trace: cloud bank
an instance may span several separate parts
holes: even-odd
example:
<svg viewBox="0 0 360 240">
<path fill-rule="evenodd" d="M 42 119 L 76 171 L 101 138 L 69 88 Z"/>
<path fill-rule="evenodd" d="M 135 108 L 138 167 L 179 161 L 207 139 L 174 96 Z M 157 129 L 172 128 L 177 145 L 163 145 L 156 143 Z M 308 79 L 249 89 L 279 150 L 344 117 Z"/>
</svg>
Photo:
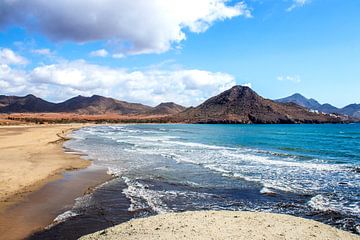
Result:
<svg viewBox="0 0 360 240">
<path fill-rule="evenodd" d="M 60 63 L 44 65 L 39 66 L 31 70 L 26 71 L 17 69 L 6 64 L 0 64 L 0 87 L 3 91 L 2 94 L 6 94 L 23 95 L 31 93 L 50 100 L 61 101 L 77 95 L 83 95 L 88 96 L 96 94 L 113 97 L 122 100 L 133 102 L 138 102 L 151 105 L 156 105 L 162 102 L 174 101 L 185 106 L 197 105 L 209 97 L 214 95 L 231 87 L 236 84 L 234 77 L 228 74 L 220 72 L 213 72 L 195 69 L 187 69 L 167 70 L 152 68 L 140 71 L 133 71 L 123 68 L 113 68 L 89 63 L 84 60 L 78 60 L 74 61 L 64 61 Z"/>
<path fill-rule="evenodd" d="M 217 21 L 221 21 L 239 16 L 251 17 L 251 13 L 244 2 L 234 3 L 228 0 L 143 0 L 58 0 L 0 0 L 0 27 L 5 27 L 11 24 L 17 24 L 29 30 L 41 32 L 55 41 L 72 41 L 81 43 L 98 40 L 106 40 L 112 43 L 118 53 L 130 54 L 159 53 L 169 50 L 172 46 L 186 39 L 186 32 L 200 33 L 205 31 Z"/>
</svg>

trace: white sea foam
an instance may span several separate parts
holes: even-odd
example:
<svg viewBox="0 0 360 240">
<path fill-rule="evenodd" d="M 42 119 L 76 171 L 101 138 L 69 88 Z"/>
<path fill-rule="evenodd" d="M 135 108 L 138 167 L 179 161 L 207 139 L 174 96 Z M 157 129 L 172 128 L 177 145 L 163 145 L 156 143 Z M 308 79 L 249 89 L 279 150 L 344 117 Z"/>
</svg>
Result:
<svg viewBox="0 0 360 240">
<path fill-rule="evenodd" d="M 123 190 L 123 193 L 129 198 L 131 202 L 130 206 L 128 210 L 131 211 L 135 211 L 148 208 L 149 207 L 154 211 L 157 213 L 163 213 L 171 211 L 166 206 L 161 200 L 159 195 L 156 191 L 148 189 L 148 186 L 142 184 L 134 180 L 130 180 L 130 179 L 126 177 L 122 177 L 128 187 L 127 188 Z M 146 202 L 142 202 L 141 200 L 142 199 Z"/>
<path fill-rule="evenodd" d="M 308 203 L 309 206 L 316 210 L 323 211 L 330 211 L 339 212 L 358 215 L 360 214 L 360 203 L 346 204 L 347 202 L 341 201 L 341 199 L 331 199 L 331 197 L 328 197 L 320 194 L 311 198 Z"/>
<path fill-rule="evenodd" d="M 73 210 L 69 210 L 57 216 L 53 221 L 56 225 L 57 224 L 63 222 L 73 217 L 78 216 L 78 213 L 71 211 Z"/>
<path fill-rule="evenodd" d="M 261 194 L 265 194 L 266 196 L 266 194 L 271 195 L 276 194 L 276 192 L 266 187 L 263 187 L 260 191 Z"/>
</svg>

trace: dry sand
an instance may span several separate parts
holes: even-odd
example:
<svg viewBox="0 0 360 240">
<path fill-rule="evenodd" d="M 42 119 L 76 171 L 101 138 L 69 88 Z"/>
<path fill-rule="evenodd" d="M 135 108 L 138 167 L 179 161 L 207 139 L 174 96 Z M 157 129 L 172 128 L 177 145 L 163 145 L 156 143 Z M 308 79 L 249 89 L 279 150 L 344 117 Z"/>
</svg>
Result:
<svg viewBox="0 0 360 240">
<path fill-rule="evenodd" d="M 222 239 L 253 240 L 276 240 L 289 239 L 330 240 L 334 239 L 348 240 L 346 239 L 359 240 L 359 236 L 339 230 L 330 226 L 314 221 L 286 215 L 266 213 L 240 212 L 228 211 L 202 211 L 198 212 L 191 212 L 166 214 L 145 218 L 132 220 L 114 227 L 85 236 L 80 239 L 84 240 L 103 239 L 139 240 L 166 239 Z"/>
<path fill-rule="evenodd" d="M 77 156 L 63 153 L 62 144 L 66 138 L 65 135 L 73 129 L 84 126 L 80 124 L 72 124 L 70 125 L 48 125 L 16 126 L 0 127 L 0 212 L 10 203 L 15 202 L 22 198 L 27 193 L 39 188 L 50 180 L 60 176 L 59 174 L 66 170 L 83 168 L 89 165 L 89 161 L 83 160 Z"/>
</svg>

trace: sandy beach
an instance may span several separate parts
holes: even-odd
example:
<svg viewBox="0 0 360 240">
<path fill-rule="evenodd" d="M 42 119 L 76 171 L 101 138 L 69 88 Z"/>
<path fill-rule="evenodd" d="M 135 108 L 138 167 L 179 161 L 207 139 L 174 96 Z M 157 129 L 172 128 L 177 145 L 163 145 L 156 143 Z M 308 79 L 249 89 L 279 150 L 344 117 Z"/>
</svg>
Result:
<svg viewBox="0 0 360 240">
<path fill-rule="evenodd" d="M 70 124 L 68 125 L 42 125 L 16 126 L 0 127 L 0 228 L 1 236 L 7 239 L 21 239 L 36 231 L 40 230 L 50 224 L 57 215 L 69 209 L 74 203 L 74 199 L 82 195 L 91 188 L 96 186 L 108 180 L 111 176 L 107 175 L 105 169 L 97 169 L 93 167 L 87 168 L 91 162 L 82 159 L 77 155 L 63 153 L 62 143 L 67 139 L 66 135 L 71 131 L 80 127 L 85 126 L 80 124 Z M 85 170 L 71 171 L 66 171 L 68 170 L 84 169 Z"/>
<path fill-rule="evenodd" d="M 289 240 L 302 239 L 325 240 L 339 239 L 346 240 L 359 240 L 359 236 L 349 233 L 315 221 L 281 214 L 245 212 L 227 211 L 200 211 L 196 212 L 173 213 L 160 215 L 147 218 L 137 219 L 121 224 L 117 226 L 82 237 L 81 240 L 116 239 L 138 240 L 143 239 L 194 239 L 198 240 L 205 239 L 229 239 L 246 240 L 250 239 L 255 240 L 273 240 L 284 239 Z"/>
<path fill-rule="evenodd" d="M 71 125 L 16 126 L 0 127 L 0 209 L 12 202 L 20 198 L 25 194 L 40 187 L 49 180 L 60 176 L 59 174 L 67 170 L 83 168 L 89 166 L 90 162 L 79 158 L 79 156 L 64 154 L 62 147 L 63 140 L 66 140 L 66 134 L 72 130 L 83 126 L 79 124 L 73 124 Z"/>
</svg>

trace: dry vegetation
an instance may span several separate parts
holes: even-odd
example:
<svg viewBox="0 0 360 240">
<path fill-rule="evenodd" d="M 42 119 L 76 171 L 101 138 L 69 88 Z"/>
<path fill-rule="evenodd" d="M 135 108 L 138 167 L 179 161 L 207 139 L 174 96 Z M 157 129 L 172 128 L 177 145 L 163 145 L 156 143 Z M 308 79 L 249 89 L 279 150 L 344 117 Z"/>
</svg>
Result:
<svg viewBox="0 0 360 240">
<path fill-rule="evenodd" d="M 88 115 L 72 113 L 14 113 L 10 114 L 0 114 L 0 125 L 12 125 L 28 123 L 39 124 L 67 123 L 89 123 L 87 122 L 96 123 L 161 123 L 168 122 L 166 115 L 130 115 L 110 114 L 92 115 Z"/>
</svg>

